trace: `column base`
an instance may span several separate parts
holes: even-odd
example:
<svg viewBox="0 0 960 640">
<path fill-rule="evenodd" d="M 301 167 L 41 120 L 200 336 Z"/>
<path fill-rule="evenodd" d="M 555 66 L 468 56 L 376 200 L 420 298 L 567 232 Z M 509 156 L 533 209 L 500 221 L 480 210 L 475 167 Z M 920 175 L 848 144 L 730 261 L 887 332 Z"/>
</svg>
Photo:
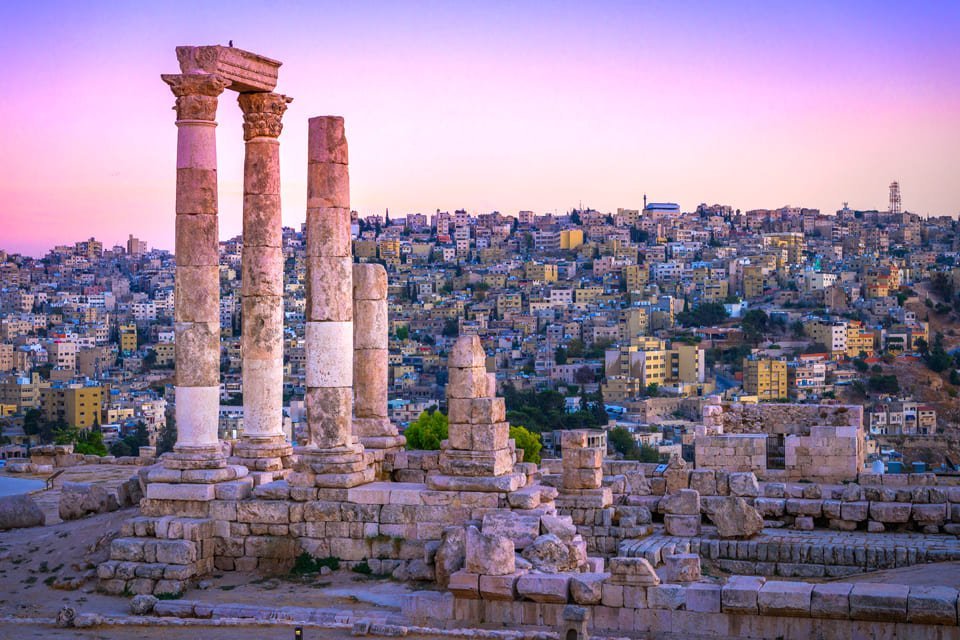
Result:
<svg viewBox="0 0 960 640">
<path fill-rule="evenodd" d="M 244 438 L 234 444 L 230 461 L 231 463 L 244 465 L 252 472 L 278 472 L 292 467 L 293 446 L 281 436 L 276 437 L 251 439 Z"/>
<path fill-rule="evenodd" d="M 489 451 L 466 450 L 447 448 L 442 448 L 439 457 L 440 472 L 453 476 L 466 476 L 477 477 L 492 476 L 496 477 L 504 475 L 513 471 L 515 460 L 512 449 L 506 447 Z"/>
<path fill-rule="evenodd" d="M 220 447 L 184 447 L 176 446 L 173 452 L 162 455 L 161 460 L 165 468 L 175 470 L 221 469 L 227 466 L 227 458 Z"/>
<path fill-rule="evenodd" d="M 325 449 L 309 446 L 296 448 L 295 453 L 297 454 L 292 473 L 288 477 L 288 481 L 291 486 L 328 488 L 348 488 L 375 481 L 376 475 L 373 454 L 365 451 L 362 444 L 354 443 L 346 446 Z"/>
</svg>

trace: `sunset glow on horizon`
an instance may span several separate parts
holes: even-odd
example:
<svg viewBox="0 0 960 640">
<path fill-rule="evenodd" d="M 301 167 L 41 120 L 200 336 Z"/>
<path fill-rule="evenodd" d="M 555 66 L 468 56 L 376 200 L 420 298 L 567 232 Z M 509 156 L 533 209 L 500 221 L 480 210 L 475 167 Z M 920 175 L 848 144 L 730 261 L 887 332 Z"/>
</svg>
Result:
<svg viewBox="0 0 960 640">
<path fill-rule="evenodd" d="M 0 8 L 7 33 L 0 43 L 7 84 L 0 106 L 8 130 L 0 160 L 0 249 L 38 255 L 55 245 L 95 236 L 111 247 L 133 234 L 155 247 L 173 249 L 176 132 L 173 95 L 158 75 L 178 72 L 175 46 L 228 43 L 284 62 L 276 91 L 293 97 L 280 138 L 284 224 L 298 228 L 305 217 L 307 117 L 324 114 L 344 115 L 349 140 L 352 205 L 361 215 L 423 213 L 464 208 L 471 212 L 565 211 L 581 203 L 602 211 L 642 207 L 643 195 L 692 210 L 701 202 L 726 204 L 744 210 L 795 205 L 835 212 L 846 200 L 856 209 L 886 209 L 888 182 L 900 180 L 905 209 L 921 215 L 957 215 L 960 209 L 957 151 L 960 139 L 960 3 L 630 3 L 334 3 L 170 2 L 162 4 L 40 2 Z M 243 151 L 240 108 L 229 90 L 220 98 L 218 134 L 221 239 L 240 234 Z"/>
</svg>

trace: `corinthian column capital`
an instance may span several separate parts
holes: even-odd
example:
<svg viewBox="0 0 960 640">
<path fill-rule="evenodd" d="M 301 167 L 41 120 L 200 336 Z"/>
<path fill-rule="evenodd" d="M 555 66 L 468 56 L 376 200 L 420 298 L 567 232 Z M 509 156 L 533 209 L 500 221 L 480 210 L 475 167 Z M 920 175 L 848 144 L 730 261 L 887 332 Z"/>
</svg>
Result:
<svg viewBox="0 0 960 640">
<path fill-rule="evenodd" d="M 219 94 L 231 83 L 218 75 L 214 74 L 162 74 L 161 79 L 169 85 L 176 98 L 177 120 L 196 120 L 215 121 Z"/>
<path fill-rule="evenodd" d="M 257 137 L 268 137 L 277 138 L 282 130 L 282 117 L 288 105 L 294 99 L 287 96 L 270 92 L 256 92 L 252 93 L 241 93 L 238 97 L 238 102 L 243 113 L 243 129 L 245 142 Z"/>
</svg>

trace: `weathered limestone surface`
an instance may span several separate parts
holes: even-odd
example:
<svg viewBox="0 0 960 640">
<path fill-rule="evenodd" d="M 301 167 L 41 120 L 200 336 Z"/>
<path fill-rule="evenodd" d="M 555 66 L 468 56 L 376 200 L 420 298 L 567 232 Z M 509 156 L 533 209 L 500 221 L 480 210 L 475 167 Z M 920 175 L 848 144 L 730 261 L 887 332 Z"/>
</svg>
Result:
<svg viewBox="0 0 960 640">
<path fill-rule="evenodd" d="M 175 310 L 176 354 L 176 413 L 178 429 L 177 452 L 201 452 L 216 456 L 220 454 L 217 432 L 219 401 L 219 319 L 214 307 L 219 305 L 219 274 L 216 268 L 218 251 L 217 222 L 217 180 L 215 122 L 218 97 L 230 82 L 214 72 L 200 73 L 191 72 L 180 75 L 165 75 L 161 78 L 169 85 L 176 98 L 178 137 L 176 203 L 176 238 L 177 260 Z"/>
<path fill-rule="evenodd" d="M 237 100 L 243 112 L 245 144 L 242 270 L 242 364 L 244 412 L 244 429 L 241 441 L 234 448 L 235 460 L 259 471 L 280 471 L 293 450 L 285 441 L 282 424 L 283 348 L 283 268 L 278 135 L 282 132 L 282 117 L 292 99 L 275 93 L 242 93 Z"/>
<path fill-rule="evenodd" d="M 447 393 L 451 416 L 448 439 L 442 443 L 439 459 L 440 473 L 427 475 L 427 484 L 436 489 L 457 487 L 463 490 L 493 491 L 514 491 L 526 484 L 526 477 L 514 472 L 517 453 L 513 441 L 509 439 L 509 425 L 504 421 L 492 420 L 504 414 L 502 400 L 495 397 L 495 389 L 485 367 L 486 355 L 478 336 L 460 336 L 448 356 L 449 379 Z"/>
<path fill-rule="evenodd" d="M 380 449 L 379 460 L 389 451 L 395 451 L 406 443 L 389 419 L 387 410 L 389 361 L 388 346 L 389 324 L 387 314 L 387 273 L 382 265 L 371 263 L 353 264 L 353 301 L 354 333 L 353 338 L 354 432 L 367 449 Z"/>
</svg>

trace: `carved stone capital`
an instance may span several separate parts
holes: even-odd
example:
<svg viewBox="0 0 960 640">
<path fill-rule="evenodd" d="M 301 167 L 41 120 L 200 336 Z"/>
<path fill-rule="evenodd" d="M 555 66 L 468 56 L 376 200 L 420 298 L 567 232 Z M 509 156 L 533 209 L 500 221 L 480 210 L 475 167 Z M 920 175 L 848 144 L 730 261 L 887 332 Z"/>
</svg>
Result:
<svg viewBox="0 0 960 640">
<path fill-rule="evenodd" d="M 238 102 L 243 114 L 244 141 L 248 141 L 256 137 L 278 137 L 282 130 L 282 117 L 288 105 L 293 99 L 284 95 L 267 92 L 257 92 L 253 93 L 241 93 L 238 97 Z"/>
<path fill-rule="evenodd" d="M 218 97 L 230 83 L 218 75 L 210 74 L 163 74 L 161 79 L 169 85 L 176 98 L 177 120 L 198 120 L 215 121 L 218 101 Z"/>
</svg>

